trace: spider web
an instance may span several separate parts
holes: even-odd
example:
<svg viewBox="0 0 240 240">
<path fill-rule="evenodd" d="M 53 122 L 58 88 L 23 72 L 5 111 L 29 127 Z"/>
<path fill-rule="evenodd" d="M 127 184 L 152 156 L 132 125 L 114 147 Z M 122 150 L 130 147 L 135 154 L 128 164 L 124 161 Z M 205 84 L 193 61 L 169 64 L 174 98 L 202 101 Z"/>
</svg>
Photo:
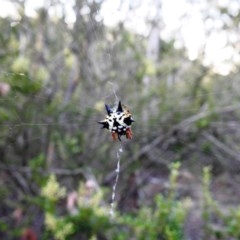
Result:
<svg viewBox="0 0 240 240">
<path fill-rule="evenodd" d="M 109 162 L 108 167 L 109 173 L 105 177 L 106 181 L 111 182 L 112 190 L 110 204 L 110 216 L 114 217 L 116 204 L 122 196 L 118 195 L 118 186 L 119 188 L 119 195 L 122 191 L 121 185 L 123 185 L 122 181 L 126 181 L 128 173 L 127 169 L 130 165 L 128 160 L 137 162 L 138 154 L 145 151 L 145 146 L 141 147 L 137 153 L 133 154 L 133 149 L 144 141 L 143 136 L 143 130 L 138 127 L 139 123 L 141 123 L 141 116 L 136 115 L 130 105 L 130 110 L 135 120 L 135 122 L 132 127 L 134 136 L 131 141 L 123 139 L 123 142 L 113 142 L 108 131 L 101 130 L 97 122 L 103 118 L 105 114 L 105 110 L 102 104 L 101 112 L 92 104 L 85 104 L 85 107 L 92 110 L 92 113 L 87 122 L 80 124 L 80 127 L 86 131 L 93 128 L 98 133 L 98 144 L 96 144 L 96 149 L 102 141 L 108 140 L 113 149 L 113 154 L 109 156 Z M 4 129 L 8 128 L 8 133 L 9 137 L 13 137 L 17 129 L 21 129 L 22 127 L 33 128 L 37 127 L 44 131 L 47 127 L 52 126 L 66 127 L 74 125 L 79 126 L 78 121 L 79 121 L 78 117 L 65 118 L 64 120 L 49 123 L 47 122 L 25 122 L 21 115 L 19 113 L 15 112 L 17 119 L 17 123 L 6 123 L 0 125 L 1 132 L 4 133 Z M 104 88 L 102 96 L 99 100 L 103 103 L 106 103 L 112 106 L 116 106 L 119 100 L 121 100 L 128 105 L 127 100 L 118 96 L 119 87 L 118 83 L 114 83 L 113 81 L 109 81 Z M 167 122 L 160 124 L 158 120 L 162 121 L 157 117 L 152 117 L 150 122 L 147 123 L 148 131 L 154 132 L 165 128 L 170 126 Z M 18 94 L 13 94 L 14 98 L 6 96 L 0 100 L 2 105 L 4 105 L 8 102 L 14 101 L 18 102 L 19 98 Z M 226 89 L 219 92 L 215 92 L 200 95 L 199 98 L 220 95 L 226 95 L 230 91 Z M 177 111 L 183 114 L 197 111 L 199 107 L 192 107 L 184 108 L 179 105 L 180 109 Z M 168 155 L 164 153 L 165 146 L 162 146 L 163 150 L 159 162 L 164 165 L 168 165 L 169 163 Z M 151 154 L 154 155 L 159 155 L 158 151 L 151 145 L 153 143 L 145 143 L 146 149 L 148 145 L 152 147 Z M 184 140 L 184 138 L 178 138 L 178 142 L 185 146 L 189 144 L 189 140 Z M 152 168 L 151 163 L 144 166 L 146 172 L 151 172 Z M 32 97 L 43 101 L 47 100 L 46 97 L 34 95 Z M 168 117 L 168 120 L 177 123 L 178 121 L 177 117 Z M 38 141 L 42 137 L 29 138 L 29 142 Z M 221 107 L 223 108 L 229 106 L 228 101 Z M 5 76 L 11 75 L 13 73 L 1 73 Z M 174 101 L 174 96 L 169 99 Z M 85 141 L 91 142 L 91 138 Z M 120 171 L 122 176 L 122 180 L 120 178 Z M 9 151 L 11 151 L 11 146 L 9 146 Z M 87 148 L 83 151 L 88 152 Z M 99 98 L 94 100 L 98 102 Z M 172 151 L 178 152 L 178 149 Z M 144 125 L 140 126 L 144 128 Z M 237 105 L 236 109 L 238 109 Z"/>
<path fill-rule="evenodd" d="M 88 127 L 90 128 L 94 126 L 97 130 L 99 127 L 97 121 L 104 117 L 105 113 L 104 103 L 106 103 L 113 107 L 118 105 L 116 104 L 121 100 L 124 104 L 127 99 L 124 99 L 118 96 L 119 83 L 115 82 L 109 80 L 102 89 L 102 96 L 94 97 L 94 102 L 100 102 L 101 107 L 101 111 L 94 106 L 95 104 L 84 103 L 84 108 L 82 112 L 81 110 L 78 112 L 83 113 L 85 109 L 89 109 L 93 112 L 87 122 L 81 124 L 82 127 Z M 6 121 L 0 125 L 2 129 L 6 128 L 10 129 L 19 128 L 23 126 L 32 127 L 38 126 L 43 128 L 49 126 L 63 125 L 65 126 L 78 123 L 79 119 L 78 117 L 71 117 L 64 120 L 60 122 L 56 121 L 46 122 L 42 121 L 38 121 L 26 122 L 22 116 L 17 112 L 13 112 L 17 119 L 17 123 L 10 123 Z M 0 101 L 3 106 L 10 102 L 15 102 L 17 105 L 19 99 L 23 97 L 19 95 L 15 89 L 11 89 L 11 96 L 5 96 L 0 98 Z M 134 111 L 130 105 L 130 110 L 133 114 L 133 116 L 136 121 L 137 122 L 133 124 L 134 134 L 135 132 L 133 141 L 139 141 L 142 136 L 138 136 L 141 131 L 142 130 L 137 128 L 138 121 L 141 121 L 141 116 L 135 115 Z M 200 99 L 218 95 L 227 95 L 230 91 L 227 89 L 222 89 L 221 92 L 215 92 L 203 94 L 197 97 L 195 95 L 194 99 Z M 179 105 L 178 111 L 182 113 L 195 112 L 200 108 L 198 106 L 194 107 L 187 107 Z M 48 98 L 41 95 L 37 94 L 28 94 L 28 98 L 35 98 L 36 101 L 47 100 Z M 17 75 L 16 73 L 6 72 L 2 70 L 0 72 L 0 78 L 3 79 L 7 78 L 12 75 Z M 159 125 L 159 122 L 154 123 L 148 122 L 147 124 L 153 131 L 155 127 Z M 220 107 L 228 107 L 231 100 L 230 98 Z M 150 120 L 155 120 L 160 119 L 158 115 L 155 119 L 154 115 Z M 175 97 L 171 96 L 167 98 L 172 101 L 173 101 Z M 177 117 L 168 117 L 169 120 L 175 120 Z M 161 123 L 161 127 L 169 126 L 165 123 Z M 102 134 L 108 135 L 107 131 L 102 131 L 101 130 Z M 187 97 L 185 101 L 191 101 L 191 97 Z M 43 87 L 43 91 L 48 89 L 47 85 L 46 87 Z M 126 141 L 129 143 L 132 141 Z M 35 139 L 30 139 L 31 141 Z"/>
<path fill-rule="evenodd" d="M 137 162 L 138 156 L 141 156 L 148 152 L 148 147 L 151 147 L 151 156 L 156 157 L 159 153 L 154 147 L 159 146 L 153 142 L 161 137 L 162 129 L 169 128 L 169 123 L 163 119 L 167 116 L 159 116 L 159 111 L 154 109 L 147 103 L 143 103 L 144 109 L 135 112 L 135 107 L 140 105 L 135 102 L 134 97 L 139 93 L 134 93 L 128 96 L 124 92 L 125 86 L 113 78 L 105 82 L 100 89 L 90 90 L 93 94 L 81 105 L 79 105 L 79 110 L 77 116 L 65 116 L 61 118 L 56 117 L 47 122 L 47 119 L 41 120 L 32 119 L 31 122 L 25 120 L 25 116 L 23 116 L 17 110 L 11 113 L 15 116 L 16 122 L 10 123 L 6 121 L 0 125 L 1 133 L 4 139 L 6 133 L 9 137 L 14 138 L 15 133 L 26 127 L 30 129 L 38 128 L 40 132 L 44 132 L 48 127 L 52 126 L 59 127 L 59 129 L 71 127 L 87 132 L 93 129 L 96 133 L 96 137 L 87 136 L 86 142 L 90 145 L 93 145 L 90 151 L 94 148 L 98 148 L 104 141 L 108 141 L 113 151 L 108 160 L 109 164 L 108 169 L 110 172 L 106 178 L 111 180 L 112 186 L 111 201 L 111 208 L 110 215 L 114 216 L 114 204 L 116 200 L 116 193 L 120 170 L 123 172 L 130 166 L 128 160 Z M 122 142 L 112 142 L 110 135 L 107 131 L 101 130 L 97 122 L 103 118 L 105 114 L 104 103 L 114 106 L 120 100 L 129 107 L 135 121 L 133 125 L 133 138 L 131 141 L 125 140 Z M 189 116 L 189 119 L 182 120 L 191 120 L 191 118 L 198 115 L 199 106 L 188 105 L 177 101 L 172 111 L 177 113 L 166 117 L 168 121 L 173 123 L 179 124 L 179 116 L 175 116 L 178 114 Z M 1 106 L 8 105 L 9 103 L 20 104 L 22 96 L 15 90 L 11 88 L 11 94 L 0 98 Z M 218 96 L 225 96 L 229 94 L 229 89 L 222 89 L 220 91 L 203 93 L 198 96 L 194 96 L 195 101 Z M 48 97 L 37 93 L 35 94 L 29 94 L 28 97 L 41 104 L 48 101 Z M 176 96 L 158 96 L 155 104 L 160 105 L 165 101 L 169 101 L 174 102 Z M 164 153 L 164 149 L 167 150 L 167 147 L 162 146 L 162 156 L 159 156 L 161 163 L 169 164 L 171 157 Z M 230 95 L 229 99 L 223 99 L 219 108 L 227 108 L 235 95 L 239 97 L 239 93 L 235 92 L 233 96 Z M 11 77 L 17 75 L 11 72 L 7 72 L 0 70 L 0 79 Z M 148 112 L 148 106 L 151 110 L 152 116 L 150 115 L 147 122 L 142 122 L 144 111 Z M 178 138 L 178 142 L 184 145 L 189 145 L 189 140 L 184 140 L 184 138 Z M 144 135 L 146 131 L 150 132 L 152 136 L 152 142 L 147 142 L 149 141 Z M 111 51 L 105 57 L 106 64 L 111 63 Z M 29 143 L 40 140 L 42 136 L 27 139 Z M 184 102 L 188 102 L 192 100 L 191 96 L 187 96 Z M 129 81 L 127 85 L 134 89 L 135 85 Z M 89 150 L 87 145 L 84 150 L 86 157 Z M 144 165 L 146 171 L 152 168 L 150 165 Z M 42 88 L 43 93 L 48 91 L 48 86 Z M 11 144 L 6 147 L 11 151 Z M 98 33 L 95 31 L 95 37 L 98 38 Z M 176 148 L 173 152 L 177 153 L 178 149 Z M 203 106 L 202 112 L 206 112 L 204 109 L 205 106 Z M 64 114 L 64 110 L 59 113 Z M 239 89 L 233 87 L 236 91 Z"/>
<path fill-rule="evenodd" d="M 95 98 L 95 102 L 100 101 L 101 107 L 101 112 L 92 104 L 84 103 L 84 109 L 82 110 L 88 109 L 92 110 L 94 114 L 91 114 L 90 119 L 86 122 L 80 125 L 84 127 L 89 127 L 96 126 L 98 129 L 97 121 L 104 117 L 105 113 L 104 103 L 108 104 L 113 107 L 116 107 L 120 99 L 124 104 L 127 99 L 123 99 L 117 95 L 118 83 L 113 83 L 112 81 L 108 81 L 105 88 L 101 88 L 103 93 L 101 97 Z M 62 123 L 51 121 L 53 122 L 26 122 L 23 118 L 18 112 L 14 112 L 14 114 L 17 118 L 17 123 L 10 123 L 7 121 L 4 123 L 0 124 L 0 128 L 16 128 L 24 126 L 32 127 L 37 126 L 44 127 L 53 125 L 69 125 L 79 122 L 78 116 L 65 119 Z M 3 106 L 10 102 L 14 102 L 17 104 L 20 98 L 23 98 L 13 89 L 11 89 L 11 96 L 7 96 L 1 97 L 0 101 Z M 207 97 L 219 95 L 224 95 L 229 93 L 229 90 L 225 89 L 220 92 L 214 92 L 210 93 L 202 94 L 198 97 L 193 97 L 196 99 L 200 99 L 204 97 L 208 98 Z M 179 106 L 179 112 L 185 113 L 197 111 L 199 108 L 198 106 L 185 108 L 186 107 Z M 49 98 L 36 94 L 28 94 L 28 98 L 35 98 L 36 101 L 46 100 Z M 11 75 L 17 75 L 17 74 L 9 72 L 0 71 L 0 76 L 2 79 L 6 78 Z M 131 109 L 130 105 L 130 110 L 133 114 L 134 119 L 141 121 L 141 116 L 134 115 L 134 109 Z M 151 123 L 146 123 L 151 127 L 156 127 L 159 123 Z M 137 133 L 133 140 L 139 141 Z M 142 130 L 134 129 L 135 134 Z M 174 96 L 167 98 L 170 100 L 174 100 Z M 160 117 L 152 117 L 151 120 L 155 120 Z M 169 120 L 173 120 L 177 117 L 169 117 Z M 229 106 L 226 102 L 225 106 L 222 106 L 223 108 Z M 43 87 L 43 91 L 48 89 L 47 87 Z M 168 124 L 163 124 L 160 126 L 164 127 Z M 190 97 L 185 101 L 191 101 Z M 81 113 L 85 112 L 80 110 L 80 114 Z M 132 126 L 137 125 L 137 122 Z"/>
</svg>

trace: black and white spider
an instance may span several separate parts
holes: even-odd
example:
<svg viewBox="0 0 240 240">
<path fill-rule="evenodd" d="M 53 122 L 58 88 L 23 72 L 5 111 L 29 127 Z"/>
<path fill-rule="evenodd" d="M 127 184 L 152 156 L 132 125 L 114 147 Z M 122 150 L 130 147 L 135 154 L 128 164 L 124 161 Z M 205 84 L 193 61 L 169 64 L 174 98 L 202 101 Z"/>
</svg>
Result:
<svg viewBox="0 0 240 240">
<path fill-rule="evenodd" d="M 118 106 L 116 109 L 110 108 L 106 103 L 105 106 L 108 115 L 106 115 L 105 119 L 101 121 L 97 122 L 103 125 L 102 129 L 103 127 L 107 129 L 111 132 L 113 140 L 117 140 L 117 137 L 121 142 L 121 140 L 120 136 L 125 135 L 127 139 L 132 139 L 133 135 L 131 128 L 131 125 L 134 121 L 129 110 L 119 101 Z"/>
</svg>

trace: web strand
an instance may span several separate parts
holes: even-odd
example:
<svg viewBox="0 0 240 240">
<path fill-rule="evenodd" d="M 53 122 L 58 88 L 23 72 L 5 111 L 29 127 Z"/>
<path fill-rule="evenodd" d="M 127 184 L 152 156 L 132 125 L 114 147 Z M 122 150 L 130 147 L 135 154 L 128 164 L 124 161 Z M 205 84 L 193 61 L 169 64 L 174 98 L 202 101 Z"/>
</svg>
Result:
<svg viewBox="0 0 240 240">
<path fill-rule="evenodd" d="M 116 91 L 117 87 L 117 84 L 112 83 L 114 82 L 109 81 L 108 84 L 109 86 L 110 84 L 111 90 L 110 88 L 111 94 L 112 92 L 115 98 L 115 104 L 116 106 L 119 101 L 119 98 L 116 93 L 117 89 Z"/>
<path fill-rule="evenodd" d="M 110 207 L 110 216 L 113 217 L 114 215 L 115 204 L 116 190 L 117 186 L 120 173 L 120 169 L 121 159 L 120 155 L 123 151 L 123 149 L 121 144 L 120 142 L 120 147 L 118 148 L 116 156 L 117 156 L 117 165 L 115 170 L 116 174 L 116 176 L 114 184 L 112 188 L 112 195 Z"/>
</svg>

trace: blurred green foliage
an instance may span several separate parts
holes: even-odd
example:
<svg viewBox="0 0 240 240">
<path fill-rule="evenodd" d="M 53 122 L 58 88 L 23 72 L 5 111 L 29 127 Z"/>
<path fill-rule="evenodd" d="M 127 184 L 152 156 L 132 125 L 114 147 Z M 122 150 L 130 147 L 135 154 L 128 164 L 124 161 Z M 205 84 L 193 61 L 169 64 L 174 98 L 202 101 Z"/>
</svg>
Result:
<svg viewBox="0 0 240 240">
<path fill-rule="evenodd" d="M 158 195 L 153 208 L 143 206 L 136 214 L 125 214 L 121 215 L 115 212 L 113 217 L 110 217 L 110 206 L 103 205 L 103 195 L 94 189 L 89 189 L 86 184 L 81 184 L 78 190 L 75 205 L 70 207 L 75 208 L 74 214 L 66 214 L 63 216 L 58 216 L 58 202 L 65 194 L 59 194 L 65 192 L 65 189 L 58 184 L 54 175 L 50 176 L 46 184 L 42 189 L 42 195 L 44 198 L 44 203 L 42 206 L 45 213 L 45 220 L 46 230 L 51 234 L 46 236 L 54 235 L 56 239 L 71 239 L 78 236 L 84 236 L 88 239 L 94 237 L 108 239 L 162 239 L 177 240 L 184 239 L 184 234 L 183 230 L 184 222 L 188 209 L 185 208 L 183 203 L 175 199 L 178 170 L 180 163 L 172 164 L 170 176 L 171 184 L 168 196 Z"/>
<path fill-rule="evenodd" d="M 65 15 L 53 16 L 49 14 L 47 6 L 36 10 L 36 17 L 27 16 L 24 1 L 13 1 L 16 11 L 16 16 L 0 17 L 0 184 L 0 239 L 17 239 L 27 230 L 32 228 L 39 239 L 133 239 L 150 239 L 175 240 L 188 239 L 186 235 L 188 225 L 187 221 L 191 205 L 202 222 L 203 239 L 229 239 L 234 240 L 240 238 L 239 224 L 240 218 L 238 184 L 240 139 L 238 130 L 240 117 L 239 106 L 239 63 L 232 62 L 233 71 L 225 76 L 219 74 L 210 66 L 205 66 L 204 49 L 197 60 L 189 60 L 186 49 L 179 46 L 177 38 L 165 40 L 158 36 L 159 46 L 155 59 L 151 59 L 147 53 L 148 38 L 126 28 L 124 22 L 113 28 L 104 25 L 99 14 L 101 6 L 101 2 L 76 0 L 74 10 L 76 21 L 72 24 L 67 23 Z M 136 122 L 133 126 L 133 141 L 122 140 L 121 170 L 116 201 L 117 208 L 114 217 L 110 217 L 109 198 L 114 180 L 115 159 L 120 145 L 112 141 L 109 133 L 99 128 L 96 122 L 104 118 L 104 102 L 113 106 L 118 97 L 128 106 Z M 240 16 L 230 13 L 222 31 L 234 31 Z M 219 197 L 219 192 L 231 190 L 237 193 Z M 227 9 L 214 7 L 218 14 L 227 14 Z M 61 4 L 46 1 L 50 8 L 58 8 Z M 213 187 L 221 176 L 224 180 L 217 187 Z M 238 42 L 228 44 L 239 50 Z M 88 179 L 93 179 L 94 184 L 87 185 Z M 213 18 L 210 10 L 208 18 Z"/>
<path fill-rule="evenodd" d="M 177 189 L 179 170 L 180 164 L 177 162 L 171 165 L 169 179 L 171 184 L 166 195 L 159 194 L 157 195 L 153 206 L 143 206 L 136 212 L 131 214 L 127 213 L 121 214 L 115 211 L 114 216 L 110 217 L 110 205 L 104 205 L 103 195 L 94 188 L 90 188 L 85 184 L 81 184 L 76 195 L 76 202 L 70 207 L 74 208 L 74 212 L 70 213 L 65 212 L 59 215 L 59 204 L 61 198 L 66 197 L 64 188 L 59 185 L 54 175 L 50 176 L 42 190 L 41 208 L 45 213 L 45 220 L 46 232 L 43 239 L 48 239 L 53 235 L 55 239 L 74 239 L 80 237 L 90 239 L 94 238 L 99 239 L 114 239 L 118 240 L 123 239 L 148 239 L 153 240 L 157 239 L 176 240 L 185 239 L 184 227 L 188 213 L 191 207 L 191 204 L 188 199 L 178 200 L 176 197 L 178 193 Z M 204 237 L 208 239 L 217 236 L 217 239 L 238 239 L 239 235 L 239 228 L 237 227 L 239 222 L 239 207 L 237 211 L 231 210 L 228 215 L 223 214 L 222 210 L 212 198 L 210 191 L 210 185 L 211 181 L 210 168 L 206 167 L 203 171 L 202 186 L 204 195 L 202 209 L 203 207 L 203 221 L 205 226 Z M 221 228 L 216 228 L 212 221 L 213 216 L 217 217 L 217 222 L 221 222 Z M 49 192 L 50 187 L 55 189 Z M 7 227 L 2 223 L 2 228 Z"/>
</svg>

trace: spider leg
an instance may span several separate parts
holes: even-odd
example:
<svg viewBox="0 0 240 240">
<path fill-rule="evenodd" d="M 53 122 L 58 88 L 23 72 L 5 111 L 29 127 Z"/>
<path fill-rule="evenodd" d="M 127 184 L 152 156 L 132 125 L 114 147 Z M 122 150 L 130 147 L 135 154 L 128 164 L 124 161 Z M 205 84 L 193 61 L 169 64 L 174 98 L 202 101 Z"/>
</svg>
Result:
<svg viewBox="0 0 240 240">
<path fill-rule="evenodd" d="M 116 132 L 112 132 L 111 134 L 112 136 L 112 138 L 115 142 L 117 140 L 118 136 L 118 134 Z"/>
<path fill-rule="evenodd" d="M 121 141 L 120 134 L 117 134 L 118 136 L 119 141 Z"/>
<path fill-rule="evenodd" d="M 133 135 L 131 128 L 128 128 L 126 131 L 126 138 L 128 139 L 132 139 Z"/>
</svg>

